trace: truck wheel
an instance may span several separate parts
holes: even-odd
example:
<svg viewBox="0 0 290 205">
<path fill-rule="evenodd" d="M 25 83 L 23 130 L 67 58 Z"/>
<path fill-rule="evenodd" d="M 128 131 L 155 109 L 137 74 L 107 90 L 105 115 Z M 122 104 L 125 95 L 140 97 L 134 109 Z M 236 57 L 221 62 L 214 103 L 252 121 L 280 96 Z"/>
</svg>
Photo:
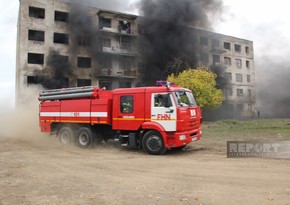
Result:
<svg viewBox="0 0 290 205">
<path fill-rule="evenodd" d="M 79 129 L 77 134 L 77 138 L 76 142 L 79 147 L 84 148 L 88 148 L 91 144 L 92 146 L 93 141 L 93 137 L 91 129 L 87 127 L 83 127 Z"/>
<path fill-rule="evenodd" d="M 59 131 L 57 137 L 58 135 L 59 141 L 63 144 L 69 144 L 73 142 L 74 142 L 75 138 L 75 133 L 73 129 L 71 127 L 65 126 L 66 127 L 62 127 Z"/>
<path fill-rule="evenodd" d="M 150 131 L 148 131 L 143 137 L 142 142 L 142 146 L 144 150 L 145 151 L 150 154 L 156 155 L 160 155 L 165 153 L 166 151 L 166 149 L 164 145 L 163 139 L 160 133 L 156 131 L 152 130 Z"/>
</svg>

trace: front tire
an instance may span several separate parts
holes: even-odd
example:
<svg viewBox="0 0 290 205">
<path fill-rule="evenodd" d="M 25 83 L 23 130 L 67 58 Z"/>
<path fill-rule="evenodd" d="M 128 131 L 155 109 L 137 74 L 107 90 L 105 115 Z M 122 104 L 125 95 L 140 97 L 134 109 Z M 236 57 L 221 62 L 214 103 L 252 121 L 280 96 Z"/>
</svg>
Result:
<svg viewBox="0 0 290 205">
<path fill-rule="evenodd" d="M 61 143 L 66 145 L 71 143 L 74 142 L 75 138 L 75 132 L 72 127 L 67 126 L 63 126 L 65 127 L 61 127 L 59 131 L 57 137 L 58 135 L 59 140 Z"/>
<path fill-rule="evenodd" d="M 160 133 L 154 130 L 153 130 L 146 132 L 144 136 L 143 137 L 142 142 L 142 146 L 144 150 L 145 151 L 150 154 L 155 155 L 161 155 L 165 153 L 166 152 L 166 148 L 165 148 L 163 139 Z"/>
<path fill-rule="evenodd" d="M 87 148 L 93 144 L 93 137 L 91 129 L 87 127 L 83 127 L 78 130 L 76 142 L 79 147 L 83 148 Z"/>
</svg>

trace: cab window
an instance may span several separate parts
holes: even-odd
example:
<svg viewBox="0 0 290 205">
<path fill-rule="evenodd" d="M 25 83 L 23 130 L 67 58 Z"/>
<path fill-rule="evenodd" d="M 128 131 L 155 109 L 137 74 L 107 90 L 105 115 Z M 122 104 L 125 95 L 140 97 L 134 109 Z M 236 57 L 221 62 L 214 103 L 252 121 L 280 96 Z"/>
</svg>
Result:
<svg viewBox="0 0 290 205">
<path fill-rule="evenodd" d="M 120 112 L 123 113 L 131 113 L 133 112 L 134 100 L 133 96 L 121 96 L 120 99 Z"/>
<path fill-rule="evenodd" d="M 170 98 L 170 94 L 155 94 L 154 97 L 154 107 L 171 107 L 172 105 L 171 99 Z"/>
</svg>

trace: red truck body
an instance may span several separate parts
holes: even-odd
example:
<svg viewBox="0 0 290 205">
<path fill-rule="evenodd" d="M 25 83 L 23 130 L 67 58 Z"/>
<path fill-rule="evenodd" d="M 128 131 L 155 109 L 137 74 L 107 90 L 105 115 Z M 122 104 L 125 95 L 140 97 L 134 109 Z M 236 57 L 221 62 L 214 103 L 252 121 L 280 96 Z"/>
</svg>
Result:
<svg viewBox="0 0 290 205">
<path fill-rule="evenodd" d="M 112 138 L 120 141 L 123 146 L 136 147 L 142 147 L 147 152 L 151 154 L 163 154 L 168 149 L 179 149 L 194 141 L 201 139 L 201 127 L 202 118 L 200 109 L 196 104 L 193 96 L 190 90 L 181 87 L 169 86 L 157 86 L 153 87 L 125 88 L 117 89 L 110 91 L 96 87 L 83 87 L 43 91 L 40 95 L 40 108 L 39 116 L 41 132 L 56 133 L 63 143 L 76 142 L 80 147 L 89 147 L 93 142 L 105 140 Z"/>
</svg>

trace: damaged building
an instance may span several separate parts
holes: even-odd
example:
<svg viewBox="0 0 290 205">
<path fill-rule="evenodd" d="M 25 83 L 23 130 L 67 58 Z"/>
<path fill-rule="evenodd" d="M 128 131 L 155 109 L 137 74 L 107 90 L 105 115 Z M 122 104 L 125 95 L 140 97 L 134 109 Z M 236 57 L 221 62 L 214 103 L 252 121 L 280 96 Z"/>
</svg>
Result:
<svg viewBox="0 0 290 205">
<path fill-rule="evenodd" d="M 142 25 L 142 18 L 135 15 L 101 9 L 94 6 L 83 6 L 80 10 L 79 6 L 66 1 L 46 0 L 22 0 L 20 3 L 18 24 L 17 47 L 16 90 L 16 101 L 25 100 L 26 91 L 38 84 L 47 89 L 52 89 L 65 87 L 86 86 L 94 85 L 111 89 L 144 85 L 164 77 L 159 70 L 154 68 L 145 57 L 148 52 L 148 42 L 143 43 L 143 36 L 146 31 Z M 255 84 L 253 42 L 246 40 L 194 28 L 188 28 L 195 34 L 187 40 L 194 43 L 193 55 L 196 67 L 205 65 L 213 69 L 217 67 L 222 68 L 222 72 L 216 72 L 223 80 L 218 83 L 224 94 L 225 100 L 221 108 L 217 109 L 215 112 L 229 118 L 237 116 L 242 117 L 255 117 Z M 160 58 L 153 53 L 156 60 Z"/>
</svg>

